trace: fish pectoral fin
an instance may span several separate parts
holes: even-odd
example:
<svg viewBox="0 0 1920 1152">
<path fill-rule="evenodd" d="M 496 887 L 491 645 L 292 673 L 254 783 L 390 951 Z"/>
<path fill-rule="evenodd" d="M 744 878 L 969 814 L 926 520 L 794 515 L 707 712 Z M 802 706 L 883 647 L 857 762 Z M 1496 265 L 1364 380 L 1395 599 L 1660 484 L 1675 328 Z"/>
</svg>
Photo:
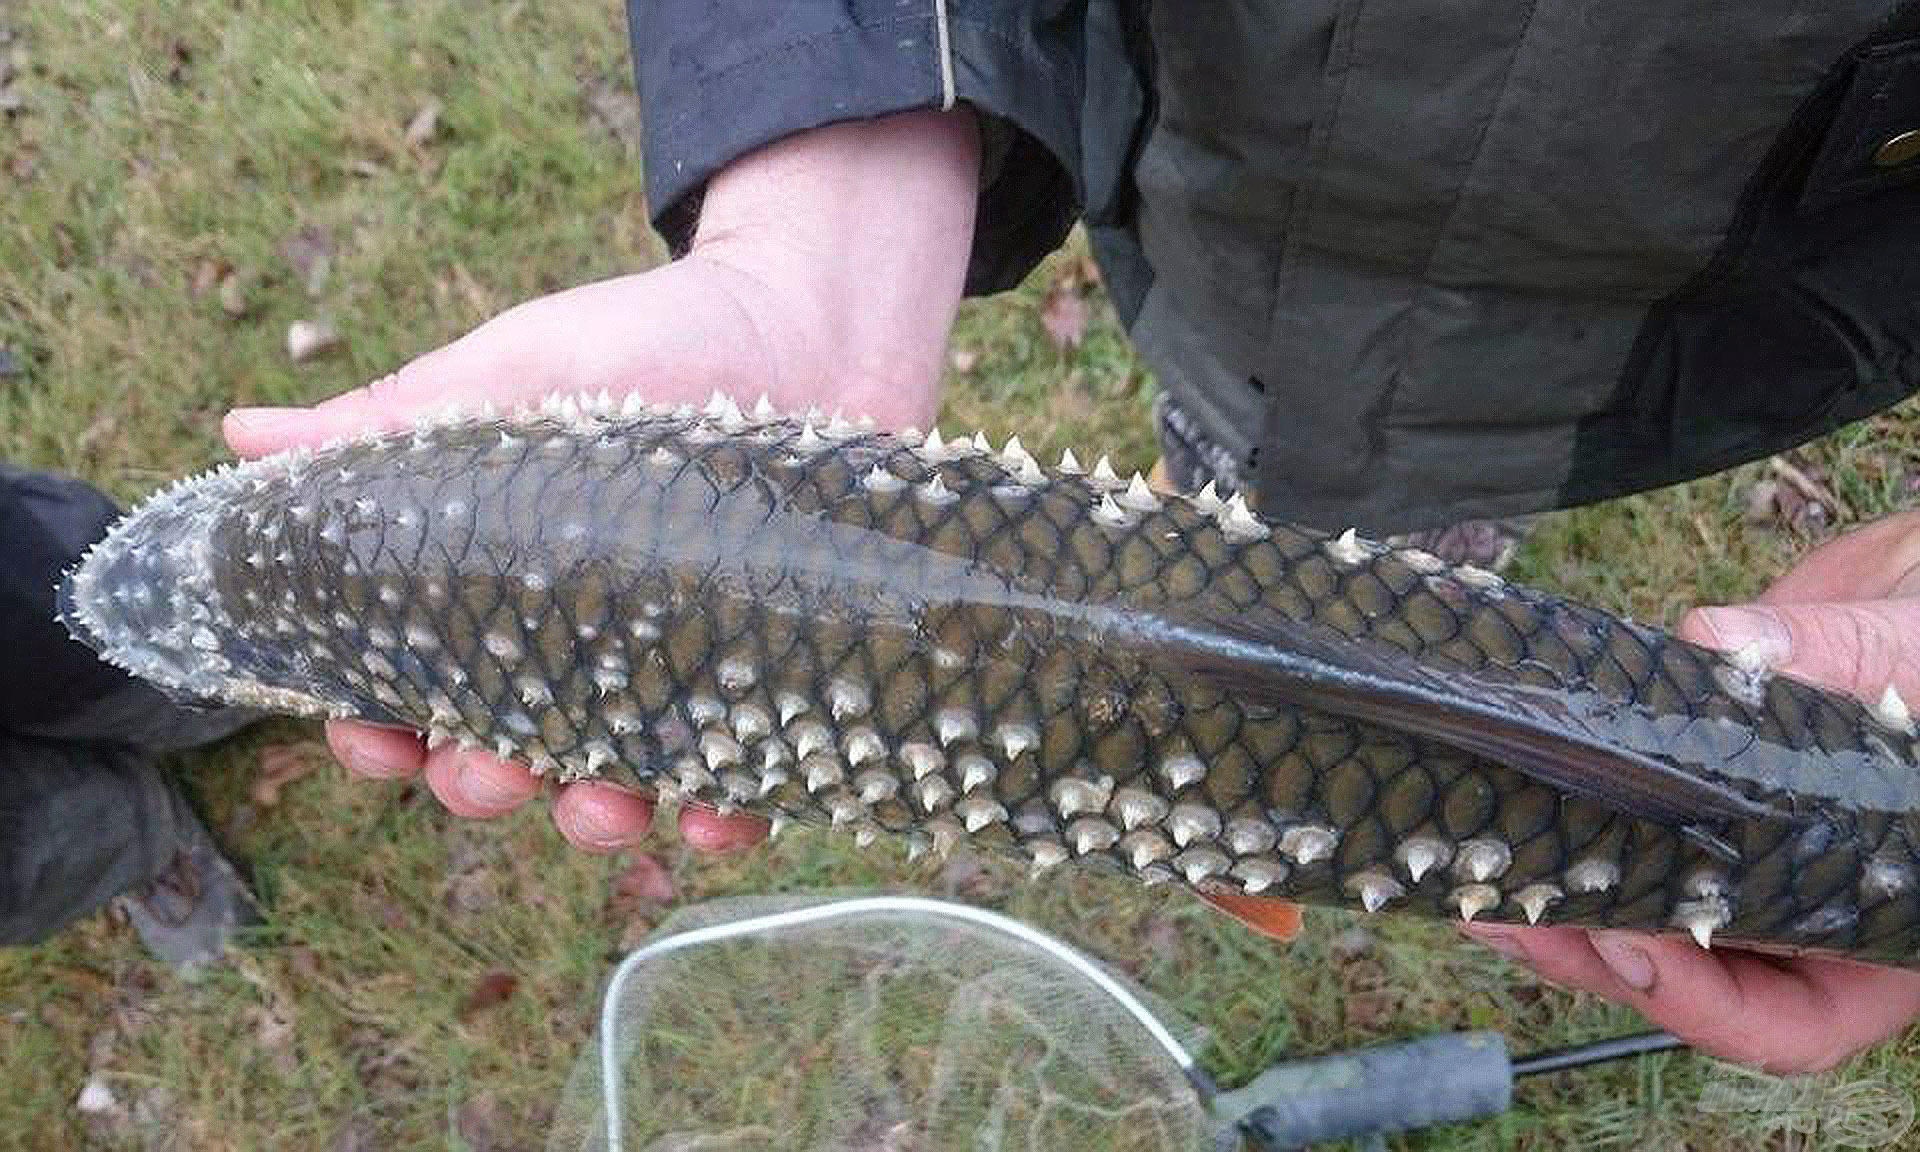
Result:
<svg viewBox="0 0 1920 1152">
<path fill-rule="evenodd" d="M 1142 638 L 1142 657 L 1165 668 L 1205 679 L 1224 692 L 1244 701 L 1319 710 L 1429 740 L 1499 763 L 1559 789 L 1589 797 L 1634 816 L 1681 828 L 1701 828 L 1720 822 L 1775 813 L 1773 808 L 1671 761 L 1606 739 L 1569 711 L 1570 697 L 1531 685 L 1423 665 L 1399 647 L 1353 640 L 1322 626 L 1300 623 L 1270 611 L 1258 612 L 1188 625 L 1173 621 L 1159 634 Z"/>
<path fill-rule="evenodd" d="M 1203 889 L 1198 893 L 1203 900 L 1257 932 L 1279 942 L 1290 942 L 1300 934 L 1303 922 L 1301 906 L 1290 901 L 1223 890 Z"/>
</svg>

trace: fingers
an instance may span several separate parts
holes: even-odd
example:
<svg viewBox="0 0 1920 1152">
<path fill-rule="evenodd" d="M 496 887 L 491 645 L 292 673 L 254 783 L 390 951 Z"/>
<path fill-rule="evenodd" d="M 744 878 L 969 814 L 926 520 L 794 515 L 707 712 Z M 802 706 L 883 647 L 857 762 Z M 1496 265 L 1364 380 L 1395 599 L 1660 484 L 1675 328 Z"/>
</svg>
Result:
<svg viewBox="0 0 1920 1152">
<path fill-rule="evenodd" d="M 554 803 L 554 822 L 568 842 L 585 851 L 603 853 L 616 851 L 634 844 L 646 835 L 652 818 L 652 803 L 646 798 L 613 784 L 599 781 L 585 781 L 564 787 Z M 709 809 L 690 807 L 683 809 L 680 818 L 680 837 L 695 850 L 713 853 L 734 851 L 757 844 L 767 838 L 768 826 L 764 820 L 739 813 L 722 815 Z"/>
<path fill-rule="evenodd" d="M 768 392 L 777 405 L 797 411 L 810 405 L 863 400 L 839 386 L 844 359 L 830 354 L 802 355 L 819 326 L 791 305 L 797 297 L 791 285 L 767 285 L 738 265 L 688 258 L 643 274 L 602 281 L 524 303 L 379 381 L 308 408 L 244 409 L 229 413 L 224 429 L 233 451 L 247 458 L 371 431 L 401 429 L 454 403 L 472 409 L 488 403 L 504 412 L 560 391 L 620 396 L 643 386 L 649 401 L 665 404 L 704 399 L 714 388 L 741 397 Z M 425 772 L 428 785 L 450 811 L 483 818 L 511 810 L 538 791 L 538 783 L 525 769 L 473 753 L 439 750 L 429 755 L 415 735 L 341 724 L 328 731 L 335 753 L 357 775 L 395 780 Z M 559 790 L 554 816 L 570 840 L 599 851 L 620 847 L 645 830 L 652 811 L 643 799 L 611 786 Z M 864 414 L 902 426 L 932 414 L 938 371 L 909 387 L 888 378 Z M 765 824 L 751 819 L 689 816 L 687 837 L 695 846 L 725 850 L 765 838 Z"/>
<path fill-rule="evenodd" d="M 1752 605 L 1699 608 L 1685 616 L 1677 630 L 1683 638 L 1720 650 L 1741 651 L 1773 668 L 1877 704 L 1891 684 L 1905 701 L 1920 700 L 1920 511 L 1892 516 L 1833 540 L 1807 556 Z"/>
<path fill-rule="evenodd" d="M 1920 512 L 1906 512 L 1885 518 L 1834 539 L 1808 554 L 1761 596 L 1761 602 L 1772 604 L 1803 602 L 1872 600 L 1920 594 Z"/>
<path fill-rule="evenodd" d="M 767 839 L 769 831 L 768 821 L 742 813 L 721 814 L 710 809 L 689 807 L 682 810 L 679 823 L 681 838 L 691 846 L 703 852 L 716 853 L 732 852 L 755 846 Z"/>
<path fill-rule="evenodd" d="M 302 444 L 311 445 L 342 437 L 404 428 L 454 402 L 474 408 L 485 402 L 507 407 L 536 399 L 555 389 L 549 381 L 552 363 L 525 363 L 519 350 L 529 337 L 522 330 L 539 326 L 537 319 L 517 310 L 503 314 L 460 339 L 402 367 L 398 372 L 362 387 L 335 396 L 311 408 L 241 408 L 228 413 L 222 425 L 226 441 L 239 457 L 255 457 Z"/>
<path fill-rule="evenodd" d="M 499 760 L 478 750 L 444 746 L 428 753 L 420 737 L 410 732 L 347 722 L 332 722 L 327 727 L 327 740 L 334 755 L 352 774 L 369 779 L 407 779 L 424 772 L 430 791 L 455 815 L 484 819 L 503 815 L 535 796 L 540 785 L 525 766 Z"/>
<path fill-rule="evenodd" d="M 498 759 L 478 749 L 463 749 L 447 744 L 427 754 L 424 777 L 430 789 L 447 809 L 458 816 L 477 819 L 491 819 L 507 814 L 537 794 L 541 784 L 525 766 Z"/>
<path fill-rule="evenodd" d="M 618 343 L 606 338 L 610 312 L 624 302 L 644 308 L 649 294 L 642 277 L 628 277 L 589 285 L 523 303 L 491 319 L 459 339 L 411 361 L 390 375 L 307 408 L 238 409 L 228 414 L 222 429 L 237 455 L 256 456 L 298 445 L 378 431 L 403 429 L 454 404 L 470 409 L 487 402 L 504 409 L 536 401 L 555 391 L 594 391 L 615 386 L 605 370 L 591 370 L 582 364 L 591 349 Z"/>
<path fill-rule="evenodd" d="M 369 779 L 406 779 L 423 773 L 431 793 L 452 813 L 465 818 L 490 819 L 512 812 L 538 794 L 542 784 L 525 765 L 500 760 L 479 750 L 444 746 L 428 753 L 419 737 L 409 732 L 349 722 L 333 722 L 327 726 L 327 739 L 334 756 L 354 775 Z M 570 844 L 589 852 L 613 852 L 639 841 L 649 830 L 653 807 L 646 798 L 608 782 L 584 781 L 559 788 L 553 806 L 554 823 Z M 753 846 L 767 838 L 768 822 L 746 814 L 722 815 L 707 809 L 688 807 L 680 818 L 681 837 L 693 848 L 707 852 L 730 852 Z"/>
<path fill-rule="evenodd" d="M 1474 923 L 1464 926 L 1466 934 L 1498 952 L 1527 965 L 1552 983 L 1593 993 L 1609 999 L 1621 999 L 1629 988 L 1594 949 L 1587 930 L 1573 927 L 1555 926 L 1525 927 L 1494 923 Z"/>
<path fill-rule="evenodd" d="M 765 392 L 779 408 L 798 411 L 811 405 L 838 406 L 894 427 L 926 423 L 936 409 L 944 320 L 933 327 L 933 354 L 924 371 L 901 373 L 864 367 L 866 360 L 843 356 L 796 300 L 806 296 L 791 284 L 774 284 L 727 261 L 690 256 L 648 272 L 592 283 L 523 303 L 383 379 L 308 408 L 251 408 L 229 412 L 223 427 L 230 448 L 244 458 L 379 430 L 401 429 L 454 403 L 468 409 L 487 402 L 504 411 L 557 392 L 625 394 L 638 389 L 657 404 L 704 401 L 716 388 L 746 402 Z M 929 339 L 915 328 L 898 342 L 917 347 Z"/>
<path fill-rule="evenodd" d="M 643 386 L 649 399 L 659 403 L 702 400 L 715 388 L 733 392 L 769 389 L 774 375 L 758 331 L 715 270 L 694 261 L 679 261 L 648 273 L 593 283 L 523 303 L 451 343 L 409 363 L 390 376 L 307 408 L 252 408 L 229 412 L 222 428 L 231 449 L 245 458 L 372 431 L 402 429 L 455 403 L 470 409 L 485 402 L 505 411 L 558 392 L 623 394 Z"/>
<path fill-rule="evenodd" d="M 593 853 L 610 853 L 634 844 L 644 837 L 651 823 L 652 805 L 648 799 L 616 785 L 599 781 L 583 781 L 561 789 L 553 804 L 553 820 L 563 837 L 576 848 Z"/>
<path fill-rule="evenodd" d="M 1679 629 L 1680 636 L 1716 649 L 1747 652 L 1777 670 L 1877 704 L 1891 684 L 1903 700 L 1920 702 L 1920 597 L 1812 604 L 1796 603 L 1698 609 L 1686 616 Z"/>
<path fill-rule="evenodd" d="M 487 402 L 504 408 L 539 399 L 568 378 L 574 346 L 562 337 L 565 311 L 538 300 L 501 314 L 458 340 L 414 360 L 391 375 L 308 408 L 241 408 L 227 414 L 222 431 L 235 454 L 251 458 L 299 445 L 372 432 L 401 429 L 456 402 L 467 408 Z M 529 355 L 532 348 L 544 348 L 545 355 Z"/>
<path fill-rule="evenodd" d="M 1470 926 L 1470 934 L 1505 954 L 1527 964 L 1547 980 L 1632 1006 L 1652 1021 L 1704 1052 L 1778 1073 L 1810 1073 L 1834 1067 L 1855 1052 L 1894 1035 L 1920 1013 L 1920 974 L 1823 958 L 1778 960 L 1736 950 L 1708 951 L 1681 937 L 1557 927 L 1529 928 L 1500 925 Z"/>
<path fill-rule="evenodd" d="M 425 763 L 425 749 L 421 738 L 413 732 L 334 720 L 326 725 L 327 742 L 335 758 L 352 774 L 367 779 L 407 779 L 419 773 Z"/>
</svg>

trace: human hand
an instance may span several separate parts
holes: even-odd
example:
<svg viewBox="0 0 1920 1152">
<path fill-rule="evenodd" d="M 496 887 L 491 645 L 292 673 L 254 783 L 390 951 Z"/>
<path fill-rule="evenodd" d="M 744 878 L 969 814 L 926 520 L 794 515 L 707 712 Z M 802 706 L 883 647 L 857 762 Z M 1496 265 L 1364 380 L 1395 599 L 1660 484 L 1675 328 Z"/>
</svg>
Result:
<svg viewBox="0 0 1920 1152">
<path fill-rule="evenodd" d="M 1467 932 L 1552 981 L 1627 1004 L 1704 1052 L 1778 1073 L 1808 1073 L 1831 1069 L 1855 1053 L 1895 1035 L 1920 1016 L 1920 973 L 1824 957 L 1776 958 L 1725 947 L 1705 951 L 1683 936 L 1656 936 L 1613 930 L 1474 924 Z M 1751 606 L 1698 609 L 1686 616 L 1678 631 L 1686 639 L 1725 651 L 1756 644 L 1774 668 L 1876 702 L 1890 685 L 1908 702 L 1920 702 L 1920 513 L 1894 516 L 1835 540 L 1809 555 Z"/>
<path fill-rule="evenodd" d="M 971 115 L 916 113 L 806 132 L 744 158 L 711 181 L 696 242 L 687 257 L 649 272 L 599 282 L 524 303 L 375 383 L 304 409 L 240 409 L 228 414 L 224 430 L 230 447 L 242 458 L 408 424 L 451 405 L 508 409 L 555 393 L 640 392 L 655 403 L 702 402 L 716 389 L 750 403 L 763 393 L 782 410 L 841 409 L 892 426 L 925 425 L 934 412 L 945 341 L 963 286 L 977 185 L 978 147 Z M 449 744 L 428 750 L 416 733 L 336 721 L 328 726 L 329 747 L 350 771 L 370 779 L 424 776 L 433 794 L 454 814 L 475 819 L 501 816 L 531 799 L 542 786 L 526 766 Z M 557 788 L 552 817 L 565 838 L 584 851 L 613 852 L 644 835 L 652 815 L 650 799 L 607 781 L 584 781 Z M 681 820 L 681 835 L 696 847 L 719 850 L 755 843 L 767 832 L 760 819 L 689 809 Z"/>
</svg>

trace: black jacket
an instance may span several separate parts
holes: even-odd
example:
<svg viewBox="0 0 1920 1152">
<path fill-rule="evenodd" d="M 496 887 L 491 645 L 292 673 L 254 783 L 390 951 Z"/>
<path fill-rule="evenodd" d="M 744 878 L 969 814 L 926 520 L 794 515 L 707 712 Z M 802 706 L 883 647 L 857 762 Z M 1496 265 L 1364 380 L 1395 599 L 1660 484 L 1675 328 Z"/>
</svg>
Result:
<svg viewBox="0 0 1920 1152">
<path fill-rule="evenodd" d="M 988 117 L 990 146 L 970 289 L 1009 286 L 1083 217 L 1124 320 L 1170 399 L 1233 459 L 1267 514 L 1382 532 L 1581 502 L 1677 481 L 1776 451 L 1896 402 L 1914 388 L 1920 323 L 1920 159 L 1900 134 L 1920 129 L 1920 23 L 1885 0 L 1368 0 L 1247 0 L 1241 4 L 1071 0 L 630 0 L 655 221 L 672 240 L 688 234 L 703 183 L 730 159 L 778 137 L 826 122 L 966 101 Z"/>
</svg>

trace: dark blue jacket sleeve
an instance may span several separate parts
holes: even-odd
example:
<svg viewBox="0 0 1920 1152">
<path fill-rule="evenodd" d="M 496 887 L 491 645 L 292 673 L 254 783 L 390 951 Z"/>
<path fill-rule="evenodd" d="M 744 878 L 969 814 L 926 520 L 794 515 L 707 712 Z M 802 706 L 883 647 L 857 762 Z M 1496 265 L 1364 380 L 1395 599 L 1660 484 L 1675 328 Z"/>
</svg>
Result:
<svg viewBox="0 0 1920 1152">
<path fill-rule="evenodd" d="M 982 115 L 985 138 L 981 199 L 968 290 L 977 293 L 1010 287 L 1060 241 L 1078 214 L 1116 199 L 1121 162 L 1142 120 L 1141 85 L 1124 34 L 1123 0 L 641 0 L 629 0 L 629 26 L 643 119 L 647 184 L 654 223 L 677 252 L 690 238 L 704 184 L 729 161 L 786 135 L 832 122 L 968 103 Z"/>
</svg>

